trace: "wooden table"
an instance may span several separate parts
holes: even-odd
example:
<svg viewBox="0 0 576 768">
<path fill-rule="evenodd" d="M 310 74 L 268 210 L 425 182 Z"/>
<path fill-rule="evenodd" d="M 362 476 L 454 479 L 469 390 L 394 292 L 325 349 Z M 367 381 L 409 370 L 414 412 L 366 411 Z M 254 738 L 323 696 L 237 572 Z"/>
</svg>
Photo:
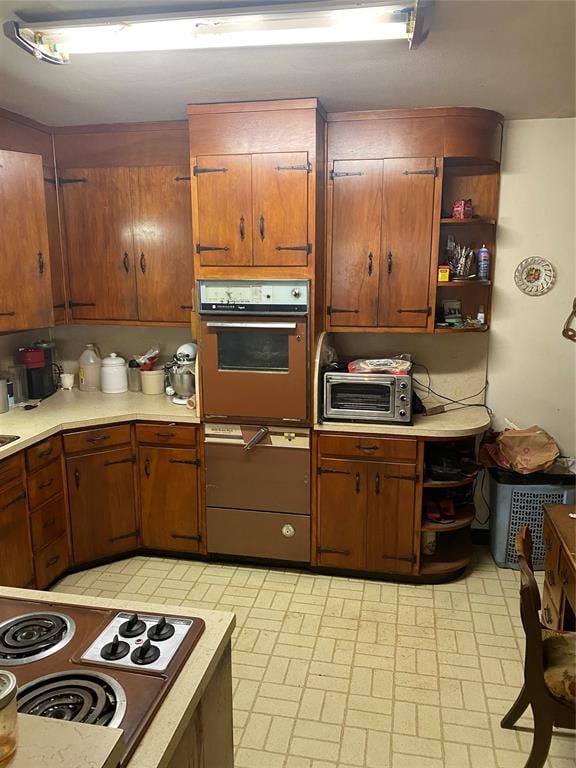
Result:
<svg viewBox="0 0 576 768">
<path fill-rule="evenodd" d="M 576 505 L 545 505 L 543 538 L 546 549 L 545 566 L 545 581 L 542 602 L 541 622 L 552 629 L 576 631 L 575 615 L 576 611 L 576 518 L 571 518 L 569 513 L 576 513 Z"/>
</svg>

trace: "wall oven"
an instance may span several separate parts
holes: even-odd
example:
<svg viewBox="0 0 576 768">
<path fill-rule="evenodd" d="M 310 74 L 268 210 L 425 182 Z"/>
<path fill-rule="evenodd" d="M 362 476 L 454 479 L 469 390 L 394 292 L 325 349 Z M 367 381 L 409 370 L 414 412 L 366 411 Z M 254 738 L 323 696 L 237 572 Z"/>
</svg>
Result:
<svg viewBox="0 0 576 768">
<path fill-rule="evenodd" d="M 323 412 L 324 419 L 340 421 L 360 421 L 411 424 L 412 379 L 410 375 L 377 374 L 373 373 L 365 374 L 338 372 L 326 372 L 324 375 Z"/>
<path fill-rule="evenodd" d="M 199 286 L 201 406 L 203 417 L 207 420 L 233 419 L 251 422 L 306 422 L 308 417 L 308 329 L 309 283 L 303 280 L 200 280 Z"/>
</svg>

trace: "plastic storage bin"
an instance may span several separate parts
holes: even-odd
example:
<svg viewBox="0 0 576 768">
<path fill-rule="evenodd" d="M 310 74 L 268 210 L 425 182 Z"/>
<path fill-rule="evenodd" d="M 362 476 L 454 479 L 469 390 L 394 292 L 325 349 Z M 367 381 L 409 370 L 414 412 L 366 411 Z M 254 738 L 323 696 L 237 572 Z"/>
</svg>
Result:
<svg viewBox="0 0 576 768">
<path fill-rule="evenodd" d="M 554 474 L 541 472 L 523 475 L 510 471 L 492 468 L 488 471 L 490 475 L 490 500 L 492 513 L 490 543 L 492 556 L 499 567 L 518 568 L 515 546 L 515 537 L 520 528 L 526 525 L 530 528 L 533 541 L 533 562 L 535 570 L 543 570 L 545 551 L 542 534 L 543 528 L 544 504 L 574 504 L 576 497 L 576 476 L 570 473 Z"/>
</svg>

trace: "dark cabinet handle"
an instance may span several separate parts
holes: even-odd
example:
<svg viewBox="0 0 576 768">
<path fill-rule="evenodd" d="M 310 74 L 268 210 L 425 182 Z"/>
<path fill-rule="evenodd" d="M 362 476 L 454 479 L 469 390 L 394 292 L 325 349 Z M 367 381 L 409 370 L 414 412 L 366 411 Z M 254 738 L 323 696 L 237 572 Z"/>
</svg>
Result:
<svg viewBox="0 0 576 768">
<path fill-rule="evenodd" d="M 373 272 L 373 254 L 370 252 L 368 255 L 368 276 L 371 276 Z"/>
<path fill-rule="evenodd" d="M 360 476 L 359 472 L 356 472 L 355 477 L 355 490 L 356 494 L 360 494 Z"/>
<path fill-rule="evenodd" d="M 127 533 L 109 538 L 109 541 L 112 542 L 121 540 L 131 538 L 138 536 L 140 530 L 136 529 Z"/>
<path fill-rule="evenodd" d="M 44 450 L 39 452 L 38 455 L 41 458 L 43 458 L 51 455 L 53 451 L 53 447 L 51 443 L 48 448 Z"/>
<path fill-rule="evenodd" d="M 197 541 L 201 541 L 201 536 L 199 535 L 190 535 L 180 534 L 173 532 L 170 534 L 171 538 Z"/>
<path fill-rule="evenodd" d="M 146 263 L 145 254 L 142 252 L 140 255 L 140 268 L 143 275 L 146 271 Z"/>
<path fill-rule="evenodd" d="M 129 273 L 130 270 L 129 255 L 127 252 L 124 252 L 123 257 L 123 267 L 126 273 Z"/>
<path fill-rule="evenodd" d="M 149 478 L 151 473 L 150 466 L 150 461 L 149 457 L 146 457 L 144 464 L 144 472 L 146 477 Z"/>
<path fill-rule="evenodd" d="M 46 567 L 50 567 L 56 564 L 60 559 L 60 555 L 56 555 L 46 562 Z"/>
<path fill-rule="evenodd" d="M 317 549 L 317 553 L 320 554 L 324 553 L 331 554 L 338 554 L 348 556 L 351 554 L 351 550 L 347 549 L 329 548 L 319 547 Z"/>
<path fill-rule="evenodd" d="M 375 491 L 376 495 L 380 495 L 380 474 L 376 472 L 375 485 Z"/>
<path fill-rule="evenodd" d="M 259 227 L 260 239 L 263 241 L 265 238 L 265 221 L 264 216 L 261 215 L 259 221 Z"/>
<path fill-rule="evenodd" d="M 3 510 L 6 509 L 22 500 L 26 499 L 26 494 L 27 493 L 23 492 L 22 493 L 4 505 L 2 507 Z"/>
<path fill-rule="evenodd" d="M 51 486 L 54 480 L 54 478 L 50 478 L 50 479 L 44 482 L 39 484 L 39 488 L 42 489 L 47 488 Z"/>
<path fill-rule="evenodd" d="M 80 486 L 80 474 L 79 469 L 75 469 L 74 473 L 74 477 L 76 488 L 79 488 Z"/>
<path fill-rule="evenodd" d="M 8 316 L 12 317 L 16 315 L 16 312 L 12 311 L 9 311 L 5 312 L 0 312 L 0 316 Z"/>
<path fill-rule="evenodd" d="M 365 446 L 357 443 L 356 448 L 363 451 L 374 451 L 378 450 L 378 446 L 373 446 L 371 445 Z"/>
<path fill-rule="evenodd" d="M 175 433 L 171 432 L 154 432 L 155 436 L 159 438 L 167 439 L 175 437 Z"/>
<path fill-rule="evenodd" d="M 387 270 L 388 274 L 392 274 L 393 262 L 393 257 L 391 252 L 389 251 L 387 255 Z"/>
<path fill-rule="evenodd" d="M 240 216 L 239 228 L 239 232 L 241 241 L 245 241 L 245 220 L 244 216 Z"/>
<path fill-rule="evenodd" d="M 38 251 L 38 270 L 40 275 L 44 274 L 45 267 L 45 263 L 43 255 L 41 251 Z"/>
<path fill-rule="evenodd" d="M 107 434 L 102 434 L 104 435 L 100 435 L 87 438 L 87 442 L 94 443 L 109 439 L 109 435 Z"/>
<path fill-rule="evenodd" d="M 556 585 L 555 584 L 555 576 L 553 571 L 549 569 L 546 572 L 546 576 L 548 583 L 552 586 Z"/>
</svg>

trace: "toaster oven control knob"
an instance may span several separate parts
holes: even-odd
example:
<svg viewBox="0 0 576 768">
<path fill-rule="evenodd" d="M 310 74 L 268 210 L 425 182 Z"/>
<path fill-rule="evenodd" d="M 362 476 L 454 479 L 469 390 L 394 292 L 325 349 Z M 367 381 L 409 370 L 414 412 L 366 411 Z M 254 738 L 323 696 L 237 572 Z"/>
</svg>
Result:
<svg viewBox="0 0 576 768">
<path fill-rule="evenodd" d="M 403 394 L 399 396 L 399 400 L 402 402 L 406 402 L 407 400 L 407 396 Z"/>
<path fill-rule="evenodd" d="M 113 661 L 121 659 L 129 653 L 130 647 L 128 643 L 119 639 L 118 635 L 115 635 L 112 641 L 104 645 L 101 650 L 100 654 L 102 658 L 109 661 Z"/>
<path fill-rule="evenodd" d="M 401 381 L 399 385 L 400 387 L 400 389 L 406 389 L 407 387 L 407 383 L 405 381 Z"/>
<path fill-rule="evenodd" d="M 121 624 L 119 628 L 119 632 L 122 637 L 130 638 L 135 637 L 143 633 L 146 628 L 145 622 L 139 619 L 137 613 L 133 613 L 127 621 Z"/>
<path fill-rule="evenodd" d="M 301 293 L 300 289 L 296 288 L 293 288 L 291 291 L 291 295 L 295 298 L 300 298 L 301 294 Z"/>
<path fill-rule="evenodd" d="M 149 629 L 147 635 L 150 640 L 157 641 L 163 641 L 168 639 L 174 635 L 175 629 L 172 623 L 167 622 L 165 618 L 161 617 L 156 624 Z"/>
<path fill-rule="evenodd" d="M 294 537 L 295 533 L 295 529 L 292 525 L 288 524 L 286 524 L 282 527 L 281 531 L 283 536 L 287 538 L 291 538 Z"/>
<path fill-rule="evenodd" d="M 138 665 L 145 665 L 150 664 L 156 661 L 160 655 L 160 649 L 152 644 L 148 638 L 142 644 L 133 651 L 130 657 L 132 662 Z"/>
<path fill-rule="evenodd" d="M 399 415 L 402 417 L 406 416 L 406 410 L 402 409 L 399 410 Z"/>
</svg>

